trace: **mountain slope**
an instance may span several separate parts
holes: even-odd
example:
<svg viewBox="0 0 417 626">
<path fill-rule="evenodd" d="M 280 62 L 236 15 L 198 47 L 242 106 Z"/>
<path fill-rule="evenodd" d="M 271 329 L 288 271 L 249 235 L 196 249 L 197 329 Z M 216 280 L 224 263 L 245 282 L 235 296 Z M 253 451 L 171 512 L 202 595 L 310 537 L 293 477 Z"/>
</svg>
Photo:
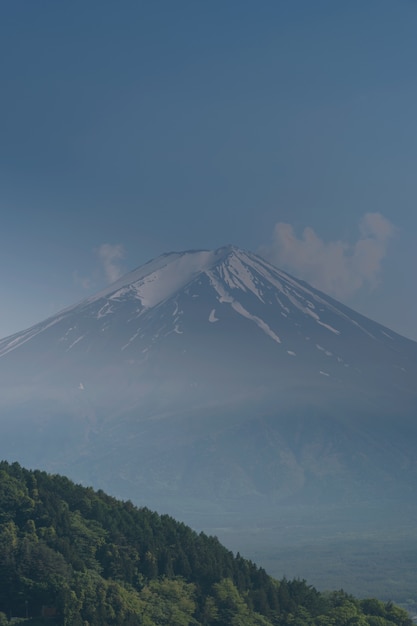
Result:
<svg viewBox="0 0 417 626">
<path fill-rule="evenodd" d="M 334 384 L 339 382 L 366 387 L 373 385 L 406 393 L 414 393 L 417 345 L 354 312 L 307 285 L 274 268 L 259 257 L 232 247 L 226 247 L 213 252 L 168 253 L 128 274 L 100 293 L 26 331 L 0 341 L 0 356 L 9 364 L 18 363 L 20 376 L 28 370 L 28 378 L 40 373 L 39 361 L 53 381 L 70 391 L 73 376 L 66 381 L 59 371 L 55 377 L 58 360 L 67 371 L 77 363 L 79 373 L 74 382 L 85 384 L 77 379 L 86 371 L 113 365 L 137 368 L 142 366 L 146 376 L 151 372 L 147 361 L 171 357 L 175 362 L 171 375 L 191 364 L 202 368 L 212 355 L 221 361 L 226 353 L 229 363 L 239 364 L 238 379 L 246 369 L 252 377 L 258 370 L 263 376 L 272 363 L 286 378 L 294 371 L 298 383 L 300 370 L 306 373 L 311 384 L 322 384 L 322 376 Z M 249 357 L 249 363 L 242 362 L 239 350 Z M 189 386 L 193 386 L 190 371 L 185 371 Z"/>
<path fill-rule="evenodd" d="M 7 624 L 6 612 L 12 617 L 33 618 L 25 622 L 33 625 L 41 623 L 101 626 L 155 625 L 184 626 L 189 625 L 224 626 L 236 624 L 244 626 L 267 626 L 300 623 L 313 626 L 320 626 L 325 623 L 412 626 L 404 610 L 375 600 L 357 600 L 342 592 L 323 595 L 301 580 L 279 582 L 270 578 L 263 569 L 225 549 L 216 538 L 197 533 L 172 518 L 134 507 L 131 502 L 120 502 L 100 492 L 78 486 L 62 476 L 51 476 L 39 471 L 30 472 L 17 465 L 0 462 L 0 624 Z"/>
<path fill-rule="evenodd" d="M 150 497 L 152 506 L 160 508 L 169 502 L 169 498 L 228 502 L 238 500 L 244 508 L 250 498 L 304 502 L 310 499 L 359 498 L 388 494 L 409 498 L 414 489 L 416 474 L 413 445 L 416 435 L 415 410 L 417 403 L 417 344 L 364 317 L 250 253 L 230 246 L 214 251 L 194 251 L 166 254 L 131 272 L 101 292 L 31 328 L 0 341 L 0 416 L 3 435 L 0 450 L 6 458 L 17 458 L 27 464 L 57 470 L 127 497 Z"/>
</svg>

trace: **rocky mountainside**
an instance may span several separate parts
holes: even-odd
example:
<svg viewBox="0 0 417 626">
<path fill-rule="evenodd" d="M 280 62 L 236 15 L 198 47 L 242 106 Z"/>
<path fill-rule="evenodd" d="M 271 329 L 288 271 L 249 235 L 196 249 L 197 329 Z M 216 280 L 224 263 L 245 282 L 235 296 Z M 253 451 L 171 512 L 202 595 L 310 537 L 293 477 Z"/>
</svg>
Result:
<svg viewBox="0 0 417 626">
<path fill-rule="evenodd" d="M 255 254 L 230 246 L 213 251 L 193 251 L 165 254 L 126 275 L 101 292 L 27 330 L 0 341 L 0 456 L 52 471 L 65 472 L 72 477 L 137 501 L 143 499 L 160 509 L 180 500 L 237 503 L 238 508 L 253 500 L 280 502 L 364 498 L 388 493 L 407 498 L 413 493 L 416 475 L 413 445 L 416 436 L 417 376 L 417 344 L 364 317 L 304 283 L 275 268 Z"/>
</svg>

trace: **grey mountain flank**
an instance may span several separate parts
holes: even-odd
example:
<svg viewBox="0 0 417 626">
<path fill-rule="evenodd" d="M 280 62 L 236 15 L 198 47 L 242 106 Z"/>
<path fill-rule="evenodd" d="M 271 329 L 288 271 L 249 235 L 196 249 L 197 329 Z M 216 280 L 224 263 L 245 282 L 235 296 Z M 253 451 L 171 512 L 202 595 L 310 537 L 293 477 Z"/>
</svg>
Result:
<svg viewBox="0 0 417 626">
<path fill-rule="evenodd" d="M 416 477 L 415 453 L 417 390 L 417 344 L 368 319 L 308 285 L 275 268 L 255 254 L 230 246 L 213 251 L 191 251 L 165 254 L 131 272 L 97 294 L 24 331 L 0 341 L 0 457 L 64 474 L 82 482 L 109 490 L 116 495 L 178 514 L 182 505 L 243 511 L 256 502 L 260 509 L 275 504 L 364 500 L 368 498 L 409 499 L 415 491 Z"/>
</svg>

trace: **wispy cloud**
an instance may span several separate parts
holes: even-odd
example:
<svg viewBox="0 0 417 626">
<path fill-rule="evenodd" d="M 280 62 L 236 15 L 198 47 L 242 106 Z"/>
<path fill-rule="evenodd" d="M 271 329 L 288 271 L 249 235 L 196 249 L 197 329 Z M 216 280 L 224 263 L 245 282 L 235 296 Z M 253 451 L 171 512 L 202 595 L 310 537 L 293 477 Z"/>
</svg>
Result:
<svg viewBox="0 0 417 626">
<path fill-rule="evenodd" d="M 355 243 L 340 240 L 324 242 L 311 227 L 306 227 L 298 238 L 291 224 L 279 222 L 275 225 L 272 243 L 261 248 L 261 254 L 273 263 L 309 282 L 316 287 L 338 298 L 347 298 L 364 286 L 372 288 L 379 283 L 382 262 L 387 253 L 389 241 L 396 232 L 395 226 L 381 214 L 375 213 L 365 213 L 359 224 L 359 235 Z"/>
<path fill-rule="evenodd" d="M 113 282 L 119 278 L 125 271 L 123 267 L 122 262 L 126 255 L 123 245 L 119 244 L 102 243 L 97 250 L 97 255 L 104 271 L 106 278 L 109 283 Z"/>
<path fill-rule="evenodd" d="M 123 244 L 114 244 L 104 243 L 92 251 L 95 257 L 94 266 L 88 274 L 81 273 L 77 270 L 73 271 L 73 280 L 75 285 L 85 291 L 91 292 L 103 286 L 103 273 L 107 283 L 111 283 L 118 279 L 126 271 L 123 265 L 123 261 L 127 255 Z"/>
<path fill-rule="evenodd" d="M 83 276 L 77 271 L 79 270 L 74 270 L 72 274 L 73 279 L 74 283 L 77 287 L 81 287 L 84 290 L 90 290 L 94 286 L 94 282 L 92 278 L 87 276 Z"/>
</svg>

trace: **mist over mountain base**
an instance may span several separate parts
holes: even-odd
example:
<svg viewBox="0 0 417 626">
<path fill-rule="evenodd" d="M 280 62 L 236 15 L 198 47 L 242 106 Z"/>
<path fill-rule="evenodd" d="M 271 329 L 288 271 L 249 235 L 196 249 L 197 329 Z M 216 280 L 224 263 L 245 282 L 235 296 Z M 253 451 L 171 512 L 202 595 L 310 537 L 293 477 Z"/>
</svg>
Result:
<svg viewBox="0 0 417 626">
<path fill-rule="evenodd" d="M 104 490 L 117 497 L 175 516 L 197 528 L 215 532 L 229 545 L 240 537 L 246 541 L 231 545 L 282 573 L 278 551 L 293 550 L 295 564 L 302 549 L 322 572 L 317 554 L 326 554 L 325 546 L 350 545 L 348 541 L 360 542 L 367 533 L 377 541 L 391 530 L 392 511 L 401 511 L 396 529 L 415 514 L 409 503 L 416 502 L 417 468 L 415 445 L 417 438 L 417 344 L 366 318 L 306 284 L 273 267 L 257 255 L 229 246 L 215 250 L 165 254 L 128 274 L 103 291 L 25 331 L 0 341 L 0 457 L 30 467 L 67 475 L 77 482 Z M 345 558 L 340 571 L 350 571 Z"/>
</svg>

